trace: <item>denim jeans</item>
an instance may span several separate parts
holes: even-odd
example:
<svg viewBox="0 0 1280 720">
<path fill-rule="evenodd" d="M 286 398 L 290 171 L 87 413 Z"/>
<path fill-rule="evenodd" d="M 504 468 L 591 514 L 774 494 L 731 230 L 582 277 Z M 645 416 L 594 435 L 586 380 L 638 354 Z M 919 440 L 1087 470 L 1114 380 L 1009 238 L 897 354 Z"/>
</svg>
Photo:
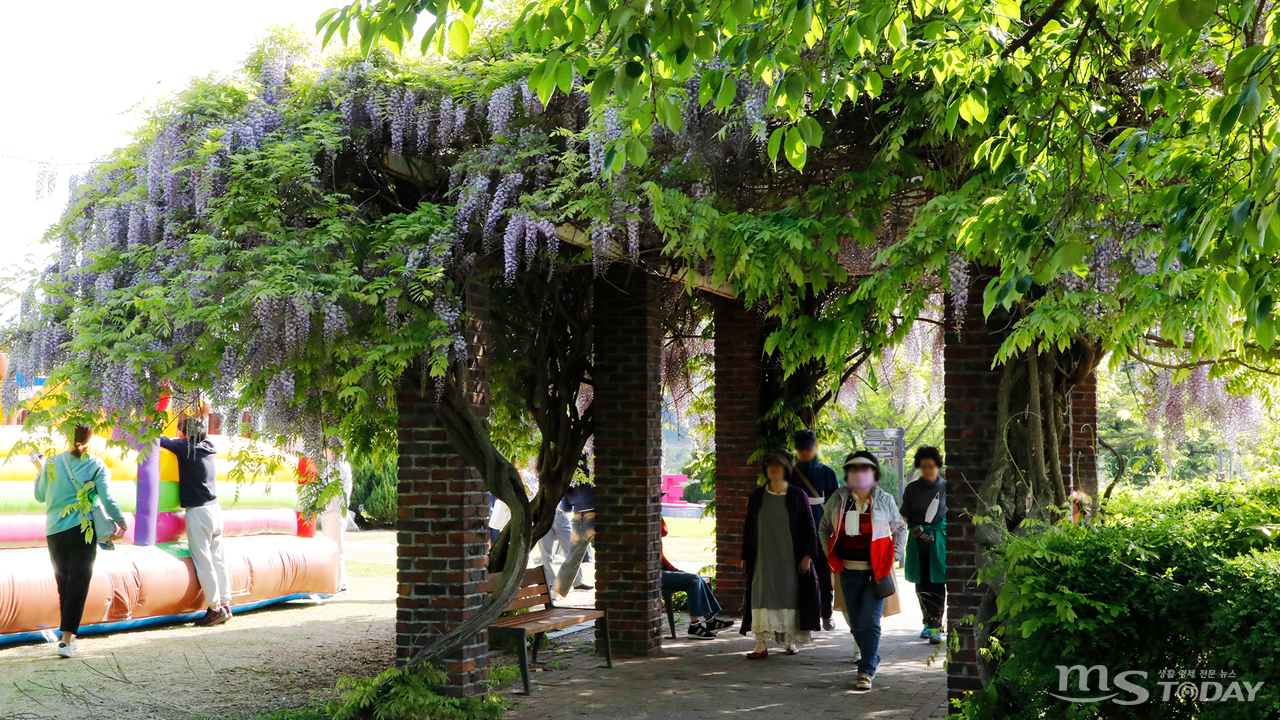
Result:
<svg viewBox="0 0 1280 720">
<path fill-rule="evenodd" d="M 878 650 L 881 637 L 881 620 L 883 612 L 884 600 L 876 597 L 874 578 L 870 570 L 846 570 L 839 574 L 847 614 L 853 635 L 858 644 L 861 654 L 857 666 L 858 672 L 874 676 L 880 660 Z"/>
<path fill-rule="evenodd" d="M 662 574 L 662 590 L 667 591 L 685 592 L 688 598 L 687 609 L 690 616 L 704 618 L 714 615 L 723 609 L 715 597 L 706 581 L 699 576 L 689 573 L 664 570 Z"/>
<path fill-rule="evenodd" d="M 558 543 L 567 561 L 572 545 L 572 535 L 570 515 L 557 508 L 555 518 L 551 530 L 539 540 L 539 547 L 545 577 L 549 586 L 554 586 L 556 579 L 556 574 L 552 562 L 554 551 L 554 545 Z M 580 566 L 573 584 L 578 585 L 584 584 Z"/>
<path fill-rule="evenodd" d="M 567 596 L 573 586 L 588 548 L 595 536 L 595 511 L 573 512 L 571 519 L 571 547 L 567 550 L 566 559 L 557 576 L 554 590 L 561 596 Z"/>
</svg>

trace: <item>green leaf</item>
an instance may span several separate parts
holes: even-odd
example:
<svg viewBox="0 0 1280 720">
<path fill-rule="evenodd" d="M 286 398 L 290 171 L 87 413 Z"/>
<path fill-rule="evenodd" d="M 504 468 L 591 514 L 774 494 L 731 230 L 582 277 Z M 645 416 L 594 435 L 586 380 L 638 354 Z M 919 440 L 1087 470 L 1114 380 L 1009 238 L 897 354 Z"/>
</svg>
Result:
<svg viewBox="0 0 1280 720">
<path fill-rule="evenodd" d="M 846 54 L 850 59 L 854 59 L 861 54 L 861 48 L 862 38 L 855 23 L 850 22 L 843 39 L 843 48 Z"/>
<path fill-rule="evenodd" d="M 886 37 L 889 43 L 895 50 L 900 48 L 906 43 L 907 37 L 906 28 L 904 22 L 900 20 L 895 20 L 888 26 Z"/>
<path fill-rule="evenodd" d="M 768 154 L 771 160 L 776 163 L 776 159 L 780 149 L 782 140 L 785 132 L 785 128 L 779 127 L 772 132 L 768 143 Z"/>
<path fill-rule="evenodd" d="M 1262 97 L 1258 87 L 1258 81 L 1256 77 L 1243 87 L 1236 103 L 1241 107 L 1238 117 L 1238 122 L 1245 127 L 1252 126 L 1259 116 L 1262 108 Z"/>
<path fill-rule="evenodd" d="M 803 100 L 806 87 L 805 79 L 801 73 L 797 72 L 789 72 L 784 83 L 788 105 L 794 108 L 799 107 Z"/>
<path fill-rule="evenodd" d="M 807 158 L 807 149 L 798 129 L 799 128 L 793 127 L 787 130 L 784 142 L 784 152 L 789 163 L 798 171 L 802 172 Z"/>
<path fill-rule="evenodd" d="M 1275 318 L 1269 313 L 1264 317 L 1259 318 L 1256 332 L 1259 345 L 1268 350 L 1275 344 L 1276 336 Z"/>
<path fill-rule="evenodd" d="M 1179 0 L 1177 9 L 1180 18 L 1192 31 L 1199 31 L 1213 16 L 1217 9 L 1217 0 Z"/>
<path fill-rule="evenodd" d="M 318 19 L 315 27 L 316 33 L 319 33 L 328 23 L 332 18 L 340 12 L 340 8 L 333 8 L 322 13 Z"/>
<path fill-rule="evenodd" d="M 462 20 L 458 19 L 451 23 L 448 33 L 448 38 L 451 49 L 456 56 L 462 57 L 466 52 L 470 44 L 470 30 Z"/>
<path fill-rule="evenodd" d="M 572 91 L 573 83 L 574 69 L 572 64 L 568 62 L 562 62 L 557 66 L 556 79 L 556 85 L 565 95 L 569 95 Z"/>
<path fill-rule="evenodd" d="M 728 108 L 733 104 L 737 91 L 737 83 L 731 76 L 725 75 L 721 79 L 721 84 L 715 100 L 715 107 L 717 111 L 722 111 Z"/>
<path fill-rule="evenodd" d="M 1224 77 L 1224 87 L 1229 91 L 1251 74 L 1253 64 L 1263 50 L 1263 45 L 1254 45 L 1239 52 L 1231 59 L 1227 66 Z"/>
<path fill-rule="evenodd" d="M 960 115 L 961 107 L 964 101 L 957 101 L 952 103 L 948 110 L 945 121 L 948 132 L 954 132 L 958 120 Z"/>
<path fill-rule="evenodd" d="M 641 33 L 634 33 L 628 39 L 627 44 L 634 54 L 643 58 L 647 58 L 650 53 L 650 39 Z"/>
<path fill-rule="evenodd" d="M 1219 135 L 1225 137 L 1233 130 L 1243 111 L 1243 107 L 1238 101 L 1231 104 L 1223 114 L 1219 127 Z"/>
<path fill-rule="evenodd" d="M 699 109 L 703 107 L 715 96 L 723 78 L 723 72 L 718 70 L 708 70 L 703 73 L 700 81 L 697 101 Z"/>
<path fill-rule="evenodd" d="M 960 113 L 968 121 L 972 124 L 984 124 L 988 116 L 988 112 L 985 99 L 985 90 L 969 92 L 963 100 L 960 109 Z"/>
<path fill-rule="evenodd" d="M 807 146 L 814 147 L 818 147 L 822 144 L 823 132 L 821 126 L 815 118 L 811 116 L 806 116 L 798 123 L 798 128 L 801 136 Z"/>
<path fill-rule="evenodd" d="M 612 88 L 614 79 L 614 72 L 613 68 L 604 68 L 597 73 L 592 83 L 589 96 L 591 107 L 596 108 L 601 107 L 607 98 L 609 93 Z"/>
<path fill-rule="evenodd" d="M 883 87 L 883 79 L 878 72 L 873 71 L 867 76 L 866 83 L 866 89 L 869 96 L 875 98 L 881 94 Z"/>
<path fill-rule="evenodd" d="M 643 166 L 647 162 L 648 154 L 648 150 L 644 143 L 638 138 L 629 138 L 626 143 L 626 149 L 627 157 L 633 165 L 639 167 Z"/>
<path fill-rule="evenodd" d="M 1086 246 L 1083 242 L 1075 241 L 1071 241 L 1063 244 L 1056 250 L 1051 261 L 1051 267 L 1055 273 L 1062 268 L 1070 268 L 1081 263 L 1086 250 Z"/>
<path fill-rule="evenodd" d="M 1178 39 L 1192 31 L 1181 18 L 1179 0 L 1171 0 L 1157 11 L 1154 24 L 1157 34 L 1163 38 L 1172 39 Z"/>
<path fill-rule="evenodd" d="M 549 64 L 545 73 L 538 85 L 537 92 L 540 100 L 544 106 L 548 104 L 554 92 L 556 86 L 559 63 L 558 61 Z"/>
<path fill-rule="evenodd" d="M 1252 204 L 1252 198 L 1247 198 L 1234 207 L 1228 217 L 1227 230 L 1235 235 L 1243 235 L 1244 229 L 1249 217 Z"/>
</svg>

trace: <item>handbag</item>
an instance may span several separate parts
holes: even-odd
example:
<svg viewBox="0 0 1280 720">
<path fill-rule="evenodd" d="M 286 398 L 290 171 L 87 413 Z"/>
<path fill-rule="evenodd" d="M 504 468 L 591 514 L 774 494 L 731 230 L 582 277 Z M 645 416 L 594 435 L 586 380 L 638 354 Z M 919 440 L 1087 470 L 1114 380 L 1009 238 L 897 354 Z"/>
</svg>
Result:
<svg viewBox="0 0 1280 720">
<path fill-rule="evenodd" d="M 882 578 L 875 578 L 873 588 L 875 596 L 879 599 L 883 599 L 891 596 L 896 593 L 896 587 L 893 574 L 891 571 Z"/>
<path fill-rule="evenodd" d="M 110 537 L 115 534 L 117 526 L 113 520 L 107 516 L 96 491 L 92 492 L 90 513 L 95 535 L 94 542 L 107 542 Z M 54 459 L 67 474 L 68 479 L 76 488 L 78 492 L 83 489 L 83 485 L 70 470 L 62 454 L 57 454 Z"/>
</svg>

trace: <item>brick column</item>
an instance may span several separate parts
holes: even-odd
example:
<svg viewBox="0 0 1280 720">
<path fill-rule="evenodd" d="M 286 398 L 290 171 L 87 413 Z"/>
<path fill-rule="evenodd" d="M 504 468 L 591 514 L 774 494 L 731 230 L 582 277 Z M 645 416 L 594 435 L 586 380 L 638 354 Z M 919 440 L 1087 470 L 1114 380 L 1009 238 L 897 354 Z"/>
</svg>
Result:
<svg viewBox="0 0 1280 720">
<path fill-rule="evenodd" d="M 487 569 L 487 493 L 477 473 L 451 445 L 437 417 L 434 388 L 429 384 L 424 395 L 419 393 L 421 378 L 417 371 L 411 371 L 405 375 L 397 400 L 399 416 L 399 468 L 397 540 L 397 662 L 402 665 L 427 639 L 440 634 L 469 618 L 486 600 L 480 588 Z M 485 353 L 488 294 L 487 286 L 469 286 L 467 307 L 471 318 L 467 330 L 470 376 L 467 391 L 475 413 L 488 417 L 488 368 Z M 487 677 L 487 633 L 479 633 L 441 661 L 449 677 L 444 692 L 458 697 L 479 693 Z"/>
<path fill-rule="evenodd" d="M 1098 416 L 1096 393 L 1097 389 L 1096 374 L 1091 375 L 1076 386 L 1070 396 L 1070 440 L 1059 449 L 1068 493 L 1078 490 L 1095 499 L 1099 491 L 1097 477 L 1097 453 L 1096 436 Z"/>
<path fill-rule="evenodd" d="M 740 300 L 717 297 L 713 299 L 714 319 L 715 442 L 716 454 L 715 478 L 716 518 L 716 593 L 726 612 L 735 615 L 741 612 L 745 583 L 741 562 L 741 542 L 748 498 L 758 485 L 759 470 L 749 460 L 758 447 L 760 410 L 759 405 L 762 348 L 760 323 L 755 313 L 744 308 Z"/>
<path fill-rule="evenodd" d="M 985 589 L 974 582 L 976 571 L 976 535 L 971 515 L 979 512 L 977 492 L 994 460 L 997 436 L 997 397 L 1002 368 L 992 368 L 992 360 L 1003 339 L 1007 318 L 998 312 L 991 317 L 990 328 L 983 317 L 982 294 L 987 278 L 973 277 L 959 339 L 949 294 L 946 301 L 944 363 L 945 372 L 944 389 L 945 452 L 948 514 L 947 519 L 947 614 L 948 633 L 958 645 L 950 654 L 947 668 L 949 697 L 958 699 L 964 692 L 982 690 L 972 623 L 959 625 L 957 621 L 975 615 Z"/>
<path fill-rule="evenodd" d="M 636 268 L 617 264 L 594 283 L 594 477 L 596 489 L 596 606 L 608 614 L 615 653 L 644 656 L 660 651 L 662 618 L 660 549 L 661 537 L 661 408 L 660 357 L 662 334 L 659 320 L 658 281 Z"/>
</svg>

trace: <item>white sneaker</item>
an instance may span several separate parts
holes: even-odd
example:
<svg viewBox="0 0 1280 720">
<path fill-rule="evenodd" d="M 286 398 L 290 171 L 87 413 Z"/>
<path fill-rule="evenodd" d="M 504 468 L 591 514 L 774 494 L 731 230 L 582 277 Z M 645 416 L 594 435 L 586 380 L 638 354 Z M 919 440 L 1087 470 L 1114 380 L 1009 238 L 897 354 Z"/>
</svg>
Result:
<svg viewBox="0 0 1280 720">
<path fill-rule="evenodd" d="M 75 643 L 74 642 L 70 645 L 64 642 L 59 642 L 57 648 L 56 653 L 59 657 L 71 659 L 76 657 L 75 650 Z"/>
</svg>

